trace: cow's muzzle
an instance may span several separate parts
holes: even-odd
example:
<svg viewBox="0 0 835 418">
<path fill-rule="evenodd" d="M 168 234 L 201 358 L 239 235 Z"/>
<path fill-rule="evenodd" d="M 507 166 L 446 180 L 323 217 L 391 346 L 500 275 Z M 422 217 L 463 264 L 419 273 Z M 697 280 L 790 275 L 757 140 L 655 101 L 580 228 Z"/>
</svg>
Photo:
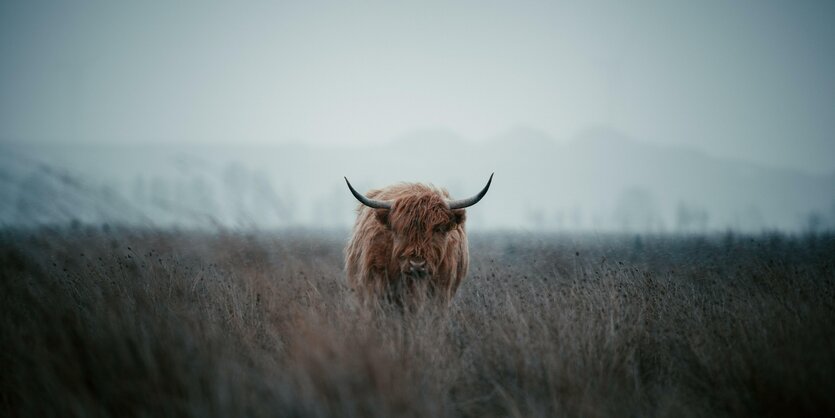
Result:
<svg viewBox="0 0 835 418">
<path fill-rule="evenodd" d="M 426 261 L 424 260 L 417 261 L 413 260 L 409 260 L 409 265 L 408 274 L 414 277 L 421 278 L 428 276 L 429 272 L 426 265 Z"/>
</svg>

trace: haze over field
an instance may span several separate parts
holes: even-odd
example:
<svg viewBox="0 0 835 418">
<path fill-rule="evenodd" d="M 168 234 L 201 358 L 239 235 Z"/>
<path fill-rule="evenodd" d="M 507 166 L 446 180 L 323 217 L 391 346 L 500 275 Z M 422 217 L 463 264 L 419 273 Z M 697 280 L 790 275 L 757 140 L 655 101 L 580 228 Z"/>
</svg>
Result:
<svg viewBox="0 0 835 418">
<path fill-rule="evenodd" d="M 405 4 L 332 2 L 318 5 L 264 2 L 231 5 L 211 2 L 142 2 L 138 3 L 29 1 L 0 3 L 0 224 L 33 225 L 78 221 L 152 225 L 281 227 L 286 226 L 346 227 L 351 222 L 353 203 L 340 179 L 347 175 L 362 191 L 400 181 L 427 181 L 447 187 L 457 196 L 472 194 L 494 170 L 497 182 L 484 203 L 471 211 L 471 227 L 540 230 L 626 231 L 799 230 L 830 228 L 835 224 L 835 60 L 830 40 L 835 39 L 835 5 L 831 2 L 731 4 L 724 2 L 473 2 Z"/>
<path fill-rule="evenodd" d="M 744 231 L 825 229 L 835 227 L 835 176 L 820 176 L 712 157 L 691 149 L 645 144 L 610 130 L 589 130 L 568 144 L 560 144 L 541 132 L 517 129 L 483 142 L 472 142 L 446 131 L 419 131 L 382 146 L 319 147 L 302 144 L 247 146 L 155 146 L 145 145 L 5 147 L 0 185 L 4 198 L 0 221 L 7 225 L 32 225 L 71 222 L 167 226 L 269 228 L 278 227 L 349 228 L 356 204 L 341 176 L 346 176 L 362 191 L 400 181 L 423 181 L 447 187 L 456 198 L 478 192 L 491 172 L 497 172 L 493 185 L 484 202 L 469 210 L 470 228 L 602 232 L 709 232 L 728 229 Z"/>
</svg>

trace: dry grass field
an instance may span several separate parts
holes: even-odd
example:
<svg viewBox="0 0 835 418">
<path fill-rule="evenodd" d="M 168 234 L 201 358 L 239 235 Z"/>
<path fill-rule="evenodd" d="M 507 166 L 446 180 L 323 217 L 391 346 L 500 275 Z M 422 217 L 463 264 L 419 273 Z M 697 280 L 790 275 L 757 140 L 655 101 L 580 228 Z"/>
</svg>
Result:
<svg viewBox="0 0 835 418">
<path fill-rule="evenodd" d="M 358 310 L 342 276 L 342 249 L 348 234 L 199 232 L 77 228 L 0 232 L 0 343 L 0 416 L 219 416 L 413 417 L 568 416 L 835 416 L 835 236 L 734 235 L 698 236 L 598 236 L 501 234 L 471 235 L 472 270 L 449 310 L 427 308 L 404 313 L 387 308 Z"/>
</svg>

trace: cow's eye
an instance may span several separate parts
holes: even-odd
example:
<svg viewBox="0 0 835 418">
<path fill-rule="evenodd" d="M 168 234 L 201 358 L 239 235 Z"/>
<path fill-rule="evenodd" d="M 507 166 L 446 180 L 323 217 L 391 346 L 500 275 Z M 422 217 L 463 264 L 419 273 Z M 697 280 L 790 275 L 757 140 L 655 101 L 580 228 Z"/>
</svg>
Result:
<svg viewBox="0 0 835 418">
<path fill-rule="evenodd" d="M 442 233 L 446 232 L 446 228 L 442 225 L 441 225 L 434 227 L 434 232 L 437 233 Z"/>
</svg>

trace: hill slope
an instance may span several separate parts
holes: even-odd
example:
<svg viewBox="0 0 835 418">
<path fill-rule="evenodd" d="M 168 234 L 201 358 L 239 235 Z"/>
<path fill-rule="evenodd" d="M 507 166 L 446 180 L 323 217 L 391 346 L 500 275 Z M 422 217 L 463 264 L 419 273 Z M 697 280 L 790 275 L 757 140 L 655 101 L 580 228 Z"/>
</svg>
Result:
<svg viewBox="0 0 835 418">
<path fill-rule="evenodd" d="M 835 174 L 826 177 L 708 156 L 695 150 L 659 146 L 634 140 L 613 130 L 591 130 L 564 144 L 534 130 L 517 129 L 483 142 L 470 142 L 444 130 L 414 132 L 381 146 L 321 148 L 297 144 L 265 146 L 72 146 L 3 145 L 3 164 L 0 173 L 0 221 L 4 224 L 37 224 L 66 221 L 144 223 L 193 226 L 212 225 L 270 227 L 285 226 L 347 227 L 352 221 L 355 202 L 347 192 L 341 177 L 346 176 L 362 191 L 399 181 L 423 181 L 447 187 L 455 197 L 473 194 L 482 187 L 490 173 L 497 172 L 493 187 L 484 202 L 470 211 L 471 226 L 481 228 L 618 231 L 696 231 L 732 228 L 750 231 L 769 229 L 797 230 L 804 227 L 810 214 L 818 212 L 821 226 L 835 226 Z"/>
</svg>

